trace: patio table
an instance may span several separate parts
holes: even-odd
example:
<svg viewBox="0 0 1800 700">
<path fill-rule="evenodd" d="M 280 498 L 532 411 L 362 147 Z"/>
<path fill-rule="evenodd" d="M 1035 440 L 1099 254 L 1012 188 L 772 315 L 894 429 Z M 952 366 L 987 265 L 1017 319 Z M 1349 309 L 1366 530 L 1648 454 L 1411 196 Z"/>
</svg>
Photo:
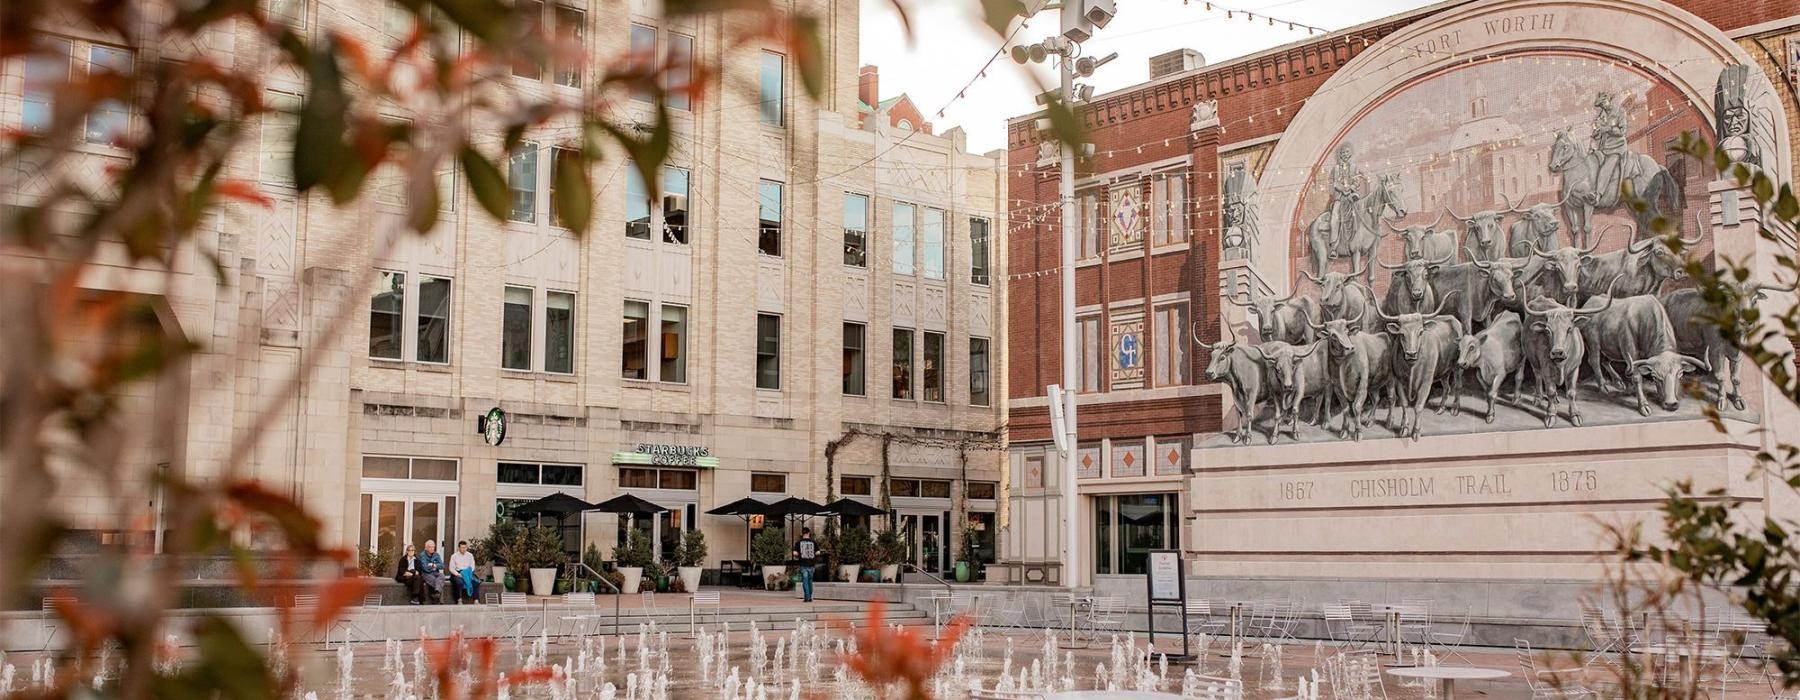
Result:
<svg viewBox="0 0 1800 700">
<path fill-rule="evenodd" d="M 1442 700 L 1454 700 L 1454 685 L 1456 680 L 1488 680 L 1507 677 L 1512 673 L 1503 670 L 1486 668 L 1454 666 L 1421 666 L 1417 667 L 1391 668 L 1386 671 L 1390 676 L 1433 679 L 1439 682 Z"/>
</svg>

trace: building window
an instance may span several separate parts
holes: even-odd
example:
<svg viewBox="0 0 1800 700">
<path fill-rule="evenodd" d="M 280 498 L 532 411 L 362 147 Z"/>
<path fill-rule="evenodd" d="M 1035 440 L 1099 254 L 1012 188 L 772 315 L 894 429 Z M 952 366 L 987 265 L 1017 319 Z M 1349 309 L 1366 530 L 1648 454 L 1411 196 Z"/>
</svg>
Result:
<svg viewBox="0 0 1800 700">
<path fill-rule="evenodd" d="M 620 467 L 620 488 L 684 490 L 697 490 L 697 471 L 689 469 L 667 469 Z"/>
<path fill-rule="evenodd" d="M 637 72 L 647 74 L 654 69 L 657 58 L 657 30 L 652 27 L 634 23 L 630 26 L 629 47 L 632 61 Z M 631 89 L 630 99 L 647 103 L 653 100 L 654 92 L 642 86 L 636 86 Z"/>
<path fill-rule="evenodd" d="M 1079 339 L 1081 382 L 1078 391 L 1082 393 L 1097 392 L 1101 390 L 1100 375 L 1101 356 L 1100 321 L 1096 315 L 1077 320 Z"/>
<path fill-rule="evenodd" d="M 760 74 L 760 119 L 763 124 L 781 126 L 784 122 L 784 88 L 785 58 L 781 54 L 765 51 L 762 55 Z"/>
<path fill-rule="evenodd" d="M 1178 497 L 1172 493 L 1096 496 L 1094 538 L 1095 572 L 1101 574 L 1140 575 L 1147 573 L 1148 554 L 1151 550 L 1180 548 L 1179 530 L 1180 518 L 1175 506 Z"/>
<path fill-rule="evenodd" d="M 624 166 L 626 179 L 625 196 L 625 224 L 627 237 L 643 240 L 650 240 L 651 218 L 651 205 L 647 187 L 642 176 L 633 163 L 627 162 Z"/>
<path fill-rule="evenodd" d="M 663 304 L 661 308 L 661 345 L 660 380 L 664 382 L 685 383 L 685 359 L 687 312 L 686 307 Z"/>
<path fill-rule="evenodd" d="M 922 226 L 923 269 L 925 277 L 929 279 L 945 279 L 945 213 L 942 209 L 925 208 Z"/>
<path fill-rule="evenodd" d="M 781 256 L 782 247 L 782 222 L 783 184 L 762 179 L 759 185 L 759 252 L 763 255 L 775 257 Z"/>
<path fill-rule="evenodd" d="M 421 362 L 434 363 L 447 363 L 451 297 L 451 280 L 444 278 L 422 276 L 419 284 L 416 359 Z"/>
<path fill-rule="evenodd" d="M 912 357 L 913 331 L 906 329 L 894 329 L 892 340 L 893 375 L 892 398 L 910 400 L 914 398 L 913 389 L 913 374 Z"/>
<path fill-rule="evenodd" d="M 864 476 L 842 476 L 840 480 L 840 490 L 843 496 L 865 496 L 872 495 L 872 478 Z"/>
<path fill-rule="evenodd" d="M 504 291 L 502 330 L 502 368 L 527 371 L 531 369 L 531 344 L 534 289 L 508 286 Z"/>
<path fill-rule="evenodd" d="M 846 322 L 843 325 L 843 362 L 842 391 L 845 395 L 862 396 L 866 393 L 865 365 L 866 326 L 860 323 Z"/>
<path fill-rule="evenodd" d="M 512 198 L 508 219 L 516 222 L 535 223 L 537 191 L 538 147 L 536 143 L 527 141 L 520 144 L 510 155 L 508 169 L 508 183 Z"/>
<path fill-rule="evenodd" d="M 298 120 L 296 115 L 301 102 L 299 96 L 287 92 L 267 91 L 264 96 L 266 111 L 260 115 L 260 132 L 259 173 L 261 182 L 275 185 L 292 186 L 292 164 Z"/>
<path fill-rule="evenodd" d="M 989 339 L 983 338 L 971 338 L 969 348 L 969 403 L 975 406 L 990 406 Z"/>
<path fill-rule="evenodd" d="M 309 3 L 304 0 L 269 0 L 266 5 L 268 18 L 281 23 L 295 30 L 302 30 L 306 27 L 307 12 Z"/>
<path fill-rule="evenodd" d="M 624 301 L 622 356 L 622 377 L 629 379 L 648 380 L 648 354 L 649 348 L 648 337 L 649 305 L 646 301 Z"/>
<path fill-rule="evenodd" d="M 1160 307 L 1155 310 L 1154 380 L 1157 386 L 1183 385 L 1188 383 L 1188 307 L 1184 303 Z"/>
<path fill-rule="evenodd" d="M 843 223 L 844 231 L 844 265 L 863 268 L 867 268 L 868 197 L 859 194 L 845 193 Z"/>
<path fill-rule="evenodd" d="M 927 331 L 923 333 L 923 356 L 921 366 L 921 381 L 923 400 L 931 402 L 944 402 L 943 366 L 945 334 Z"/>
<path fill-rule="evenodd" d="M 889 479 L 888 486 L 889 495 L 895 497 L 917 497 L 920 495 L 919 490 L 919 481 L 915 479 Z"/>
<path fill-rule="evenodd" d="M 1091 259 L 1099 257 L 1100 245 L 1100 223 L 1098 209 L 1098 197 L 1096 193 L 1091 192 L 1080 195 L 1078 215 L 1079 219 L 1079 230 L 1081 238 L 1079 250 L 1079 259 Z"/>
<path fill-rule="evenodd" d="M 458 480 L 458 461 L 453 459 L 401 457 L 365 455 L 362 460 L 362 478 L 371 478 L 450 481 Z"/>
<path fill-rule="evenodd" d="M 620 488 L 657 488 L 658 483 L 657 470 L 644 468 L 619 468 Z"/>
<path fill-rule="evenodd" d="M 573 373 L 573 358 L 575 293 L 551 291 L 546 294 L 545 329 L 545 348 L 542 368 L 547 372 L 569 374 Z"/>
<path fill-rule="evenodd" d="M 970 265 L 971 281 L 974 285 L 990 285 L 991 269 L 989 259 L 989 220 L 981 218 L 969 218 L 969 225 L 971 248 L 971 261 Z"/>
<path fill-rule="evenodd" d="M 785 493 L 787 489 L 787 478 L 786 474 L 752 473 L 751 478 L 751 491 L 758 493 Z"/>
<path fill-rule="evenodd" d="M 121 147 L 130 122 L 129 104 L 113 97 L 97 102 L 86 115 L 85 140 L 89 143 Z M 111 74 L 129 79 L 133 73 L 134 55 L 127 49 L 96 44 L 90 44 L 86 66 L 89 73 Z"/>
<path fill-rule="evenodd" d="M 689 244 L 690 174 L 688 170 L 671 166 L 664 166 L 662 173 L 663 189 L 664 193 L 661 204 L 663 239 L 665 243 L 684 245 Z"/>
<path fill-rule="evenodd" d="M 584 465 L 544 464 L 501 462 L 497 464 L 497 482 L 503 484 L 541 485 L 548 486 L 583 486 Z"/>
<path fill-rule="evenodd" d="M 555 3 L 547 5 L 537 0 L 519 0 L 514 4 L 527 23 L 527 36 L 538 35 L 547 46 L 552 42 L 571 41 L 584 45 L 585 27 L 585 14 L 583 10 Z M 555 84 L 567 87 L 580 87 L 582 72 L 579 56 L 585 53 L 577 50 L 569 59 L 554 55 L 553 79 Z M 515 76 L 536 81 L 544 80 L 545 66 L 538 56 L 524 52 L 513 60 L 512 72 Z M 543 31 L 548 26 L 549 33 Z M 567 52 L 549 52 L 554 54 Z"/>
<path fill-rule="evenodd" d="M 1185 242 L 1187 238 L 1186 213 L 1187 191 L 1185 174 L 1169 174 L 1152 181 L 1152 213 L 1153 245 L 1165 245 Z"/>
<path fill-rule="evenodd" d="M 376 286 L 371 298 L 370 313 L 369 354 L 371 358 L 399 360 L 404 359 L 404 321 L 406 289 L 406 274 L 401 272 L 378 271 Z"/>
<path fill-rule="evenodd" d="M 903 275 L 914 275 L 915 215 L 916 208 L 912 204 L 894 203 L 892 222 L 893 229 L 892 238 L 892 247 L 893 273 Z"/>
<path fill-rule="evenodd" d="M 972 481 L 967 483 L 967 498 L 977 500 L 995 500 L 997 497 L 997 483 L 985 481 Z"/>
<path fill-rule="evenodd" d="M 919 492 L 922 497 L 931 498 L 950 498 L 952 490 L 950 481 L 944 480 L 921 480 Z"/>
<path fill-rule="evenodd" d="M 560 180 L 559 172 L 565 167 L 576 167 L 577 157 L 577 152 L 574 148 L 560 147 L 554 147 L 550 149 L 551 157 L 550 161 L 551 171 L 548 178 L 549 217 L 551 225 L 561 228 L 569 228 L 557 206 L 556 183 Z"/>
<path fill-rule="evenodd" d="M 773 314 L 757 314 L 756 385 L 759 389 L 780 390 L 781 316 Z"/>
<path fill-rule="evenodd" d="M 72 71 L 72 41 L 58 38 L 42 38 L 35 43 L 34 52 L 26 57 L 23 68 L 21 127 L 28 132 L 43 133 L 50 127 L 54 114 L 55 93 L 70 82 Z"/>
<path fill-rule="evenodd" d="M 691 100 L 689 92 L 692 75 L 692 64 L 694 52 L 694 37 L 670 32 L 667 36 L 667 63 L 664 75 L 665 103 L 672 109 L 686 111 L 691 109 Z"/>
</svg>

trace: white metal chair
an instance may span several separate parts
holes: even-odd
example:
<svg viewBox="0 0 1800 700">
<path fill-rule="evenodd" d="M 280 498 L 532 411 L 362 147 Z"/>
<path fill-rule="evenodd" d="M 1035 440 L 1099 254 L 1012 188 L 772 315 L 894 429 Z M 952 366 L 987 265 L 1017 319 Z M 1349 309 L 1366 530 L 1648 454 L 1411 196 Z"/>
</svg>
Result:
<svg viewBox="0 0 1800 700">
<path fill-rule="evenodd" d="M 936 622 L 941 624 L 956 616 L 966 614 L 973 617 L 979 614 L 978 607 L 978 600 L 973 593 L 956 591 L 951 593 L 948 608 L 941 611 L 940 618 Z"/>
<path fill-rule="evenodd" d="M 1112 596 L 1096 597 L 1086 619 L 1088 630 L 1096 637 L 1103 631 L 1117 632 L 1122 629 L 1126 621 L 1123 608 L 1123 602 L 1120 598 Z"/>
<path fill-rule="evenodd" d="M 983 624 L 998 627 L 1008 627 L 1023 630 L 1027 629 L 1025 620 L 1026 616 L 1026 600 L 1023 595 L 1006 595 L 999 606 L 991 609 L 993 621 L 983 620 Z"/>
<path fill-rule="evenodd" d="M 517 642 L 539 622 L 539 616 L 531 615 L 527 609 L 529 601 L 525 593 L 501 592 L 484 594 L 486 604 L 499 606 L 501 610 L 490 616 L 490 631 L 483 636 L 499 639 L 512 634 Z"/>
<path fill-rule="evenodd" d="M 1243 684 L 1241 680 L 1229 678 L 1200 675 L 1190 677 L 1196 682 L 1189 684 L 1184 680 L 1181 697 L 1185 699 L 1210 700 L 1243 700 Z"/>
<path fill-rule="evenodd" d="M 646 610 L 653 611 L 657 610 L 655 595 L 655 591 L 642 591 L 640 594 L 640 603 L 642 608 Z"/>
<path fill-rule="evenodd" d="M 596 598 L 593 592 L 571 592 L 563 594 L 562 603 L 565 607 L 572 608 L 574 611 L 566 611 L 558 617 L 562 627 L 560 636 L 568 636 L 571 627 L 582 636 L 589 634 L 589 627 L 597 616 L 594 614 Z"/>
<path fill-rule="evenodd" d="M 1431 619 L 1433 601 L 1426 599 L 1404 599 L 1398 613 L 1398 621 L 1397 636 L 1402 643 L 1410 638 L 1423 647 L 1428 643 L 1432 626 Z"/>
<path fill-rule="evenodd" d="M 1040 700 L 1045 697 L 1044 693 L 1029 691 L 1007 691 L 984 689 L 978 684 L 971 689 L 968 697 L 972 700 Z"/>
<path fill-rule="evenodd" d="M 1527 640 L 1515 638 L 1515 652 L 1522 674 L 1531 690 L 1534 700 L 1554 700 L 1574 698 L 1590 699 L 1596 696 L 1596 692 L 1584 684 L 1585 667 L 1578 667 L 1555 669 L 1539 667 L 1530 644 Z"/>
<path fill-rule="evenodd" d="M 1206 599 L 1188 599 L 1185 604 L 1185 611 L 1187 619 L 1186 634 L 1190 636 L 1204 635 L 1210 639 L 1218 636 L 1226 630 L 1227 621 L 1213 616 L 1211 601 Z M 1203 647 L 1198 653 L 1204 654 L 1207 650 Z"/>
<path fill-rule="evenodd" d="M 1357 621 L 1350 606 L 1346 604 L 1325 604 L 1322 609 L 1324 622 L 1328 636 L 1333 641 L 1354 648 L 1360 648 L 1378 639 L 1382 631 L 1382 626 L 1374 623 Z"/>
<path fill-rule="evenodd" d="M 1461 653 L 1460 648 L 1467 643 L 1472 632 L 1471 615 L 1469 609 L 1464 608 L 1449 628 L 1434 628 L 1429 632 L 1426 640 L 1430 646 L 1438 649 L 1440 658 L 1456 658 L 1466 665 L 1473 665 L 1468 658 Z"/>
<path fill-rule="evenodd" d="M 1382 666 L 1378 655 L 1373 650 L 1363 649 L 1341 652 L 1328 660 L 1332 668 L 1328 669 L 1334 698 L 1376 698 L 1387 699 L 1382 677 Z"/>
<path fill-rule="evenodd" d="M 717 625 L 721 615 L 721 599 L 719 591 L 701 591 L 693 593 L 689 600 L 690 635 L 698 636 L 698 628 L 696 624 L 696 615 L 701 609 L 710 608 L 714 624 Z"/>
</svg>

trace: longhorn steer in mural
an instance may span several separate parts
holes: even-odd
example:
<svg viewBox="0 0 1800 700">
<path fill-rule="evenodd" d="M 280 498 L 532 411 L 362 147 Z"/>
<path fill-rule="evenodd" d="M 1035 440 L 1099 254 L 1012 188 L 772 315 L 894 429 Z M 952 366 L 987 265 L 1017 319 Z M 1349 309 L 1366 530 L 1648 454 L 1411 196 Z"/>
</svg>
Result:
<svg viewBox="0 0 1800 700">
<path fill-rule="evenodd" d="M 1550 171 L 1562 175 L 1560 194 L 1563 201 L 1563 215 L 1570 225 L 1572 244 L 1585 246 L 1592 231 L 1592 218 L 1595 210 L 1610 211 L 1626 206 L 1620 193 L 1624 183 L 1629 183 L 1635 196 L 1643 199 L 1650 205 L 1636 215 L 1638 226 L 1644 229 L 1651 217 L 1676 212 L 1680 209 L 1678 185 L 1665 168 L 1649 155 L 1626 151 L 1610 161 L 1600 149 L 1579 147 L 1565 129 L 1557 131 L 1552 147 L 1549 165 Z"/>
<path fill-rule="evenodd" d="M 1306 345 L 1304 349 L 1283 341 L 1271 341 L 1258 346 L 1265 373 L 1273 385 L 1271 392 L 1275 400 L 1275 423 L 1268 437 L 1270 444 L 1281 434 L 1284 423 L 1290 426 L 1289 434 L 1298 437 L 1299 411 L 1309 396 L 1315 399 L 1313 419 L 1305 422 L 1316 424 L 1329 423 L 1331 386 L 1327 364 L 1327 353 L 1318 352 L 1323 343 L 1317 342 Z"/>
<path fill-rule="evenodd" d="M 1446 209 L 1447 213 L 1461 223 L 1465 233 L 1464 241 L 1468 241 L 1472 250 L 1470 254 L 1476 259 L 1491 260 L 1502 255 L 1500 236 L 1501 217 L 1511 210 L 1510 206 L 1504 209 L 1480 211 L 1468 216 L 1458 214 L 1452 210 Z"/>
<path fill-rule="evenodd" d="M 1402 401 L 1401 434 L 1416 440 L 1420 437 L 1420 414 L 1427 403 L 1433 388 L 1441 381 L 1445 385 L 1436 412 L 1441 414 L 1447 410 L 1453 398 L 1460 398 L 1462 375 L 1455 360 L 1458 354 L 1458 342 L 1463 333 L 1462 324 L 1453 317 L 1440 314 L 1449 300 L 1446 296 L 1431 313 L 1409 313 L 1394 315 L 1378 312 L 1385 323 L 1385 331 L 1396 338 L 1393 365 Z"/>
<path fill-rule="evenodd" d="M 1223 382 L 1230 387 L 1240 423 L 1231 436 L 1233 443 L 1247 443 L 1253 423 L 1259 412 L 1259 405 L 1264 388 L 1271 384 L 1259 349 L 1236 340 L 1228 324 L 1222 324 L 1228 337 L 1219 343 L 1205 344 L 1195 331 L 1193 335 L 1196 345 L 1208 345 L 1212 358 L 1204 373 L 1209 380 Z"/>
<path fill-rule="evenodd" d="M 1528 283 L 1539 276 L 1547 276 L 1545 295 L 1567 304 L 1578 304 L 1577 296 L 1580 290 L 1581 272 L 1589 263 L 1604 236 L 1604 229 L 1587 248 L 1565 246 L 1548 252 L 1533 243 L 1529 245 L 1531 254 L 1542 262 L 1536 273 L 1527 279 Z"/>
<path fill-rule="evenodd" d="M 1441 213 L 1438 220 L 1428 225 L 1410 225 L 1402 228 L 1383 222 L 1387 228 L 1401 236 L 1403 244 L 1404 257 L 1409 260 L 1442 257 L 1446 255 L 1454 255 L 1457 238 L 1455 230 L 1437 230 L 1435 226 L 1443 220 Z"/>
<path fill-rule="evenodd" d="M 1570 424 L 1579 427 L 1582 422 L 1578 404 L 1580 370 L 1587 350 L 1580 328 L 1589 324 L 1593 315 L 1606 309 L 1573 309 L 1547 297 L 1541 297 L 1521 307 L 1526 328 L 1524 347 L 1527 362 L 1535 378 L 1544 409 L 1544 423 L 1546 428 L 1554 426 L 1557 400 L 1566 394 L 1568 401 L 1568 417 Z"/>
<path fill-rule="evenodd" d="M 1668 292 L 1659 298 L 1675 333 L 1677 352 L 1702 358 L 1712 369 L 1718 388 L 1714 404 L 1722 410 L 1728 401 L 1737 411 L 1745 408 L 1739 377 L 1741 354 L 1739 346 L 1748 340 L 1740 337 L 1737 343 L 1728 342 L 1716 325 L 1708 320 L 1712 313 L 1698 289 L 1688 288 Z M 1748 314 L 1758 301 L 1765 299 L 1768 292 L 1793 293 L 1800 284 L 1784 286 L 1747 282 L 1734 286 L 1733 304 L 1740 329 L 1749 327 Z M 1723 376 L 1717 375 L 1728 363 L 1729 367 Z"/>
<path fill-rule="evenodd" d="M 1383 214 L 1390 212 L 1398 219 L 1408 214 L 1400 203 L 1399 180 L 1398 175 L 1381 175 L 1374 191 L 1357 197 L 1349 203 L 1347 219 L 1349 231 L 1341 231 L 1334 237 L 1330 229 L 1331 210 L 1322 213 L 1311 222 L 1308 229 L 1308 236 L 1314 264 L 1313 275 L 1324 276 L 1330 269 L 1330 260 L 1349 256 L 1353 268 L 1363 270 L 1365 284 L 1373 284 L 1373 268 L 1365 263 L 1371 257 L 1382 233 Z"/>
<path fill-rule="evenodd" d="M 1705 371 L 1710 369 L 1704 361 L 1678 353 L 1675 334 L 1661 301 L 1652 295 L 1640 295 L 1617 298 L 1610 295 L 1595 295 L 1581 311 L 1594 311 L 1590 321 L 1582 330 L 1588 353 L 1588 363 L 1603 392 L 1614 392 L 1600 371 L 1604 363 L 1622 365 L 1634 384 L 1637 408 L 1641 415 L 1648 416 L 1651 412 L 1644 390 L 1644 378 L 1654 379 L 1660 386 L 1660 403 L 1666 412 L 1678 409 L 1682 377 L 1686 369 Z"/>
<path fill-rule="evenodd" d="M 1426 309 L 1436 307 L 1441 296 L 1434 287 L 1434 279 L 1437 272 L 1454 257 L 1446 255 L 1436 259 L 1410 258 L 1400 264 L 1391 264 L 1378 260 L 1378 264 L 1390 271 L 1390 283 L 1382 305 L 1387 312 L 1397 314 L 1420 312 Z"/>
<path fill-rule="evenodd" d="M 1584 266 L 1579 284 L 1579 292 L 1584 299 L 1602 292 L 1601 284 L 1616 277 L 1622 278 L 1618 292 L 1622 297 L 1658 293 L 1664 281 L 1675 279 L 1685 279 L 1687 275 L 1678 256 L 1663 239 L 1655 237 L 1637 241 L 1635 231 L 1626 248 L 1595 256 Z M 1679 239 L 1684 247 L 1690 247 L 1700 242 L 1703 237 L 1703 233 L 1691 239 Z"/>
<path fill-rule="evenodd" d="M 1359 330 L 1360 316 L 1356 318 L 1334 319 L 1319 325 L 1306 320 L 1318 332 L 1329 353 L 1335 396 L 1345 409 L 1341 435 L 1357 441 L 1362 438 L 1362 428 L 1372 422 L 1368 400 L 1378 397 L 1387 399 L 1388 422 L 1392 423 L 1394 403 L 1392 381 L 1393 343 L 1386 335 Z"/>
<path fill-rule="evenodd" d="M 1256 316 L 1260 337 L 1263 341 L 1278 340 L 1298 345 L 1313 342 L 1315 332 L 1304 322 L 1304 318 L 1319 316 L 1319 303 L 1312 298 L 1291 293 L 1287 296 L 1277 298 L 1258 294 L 1253 286 L 1249 292 L 1240 296 L 1226 297 L 1230 303 L 1245 308 L 1247 313 Z"/>
<path fill-rule="evenodd" d="M 1360 319 L 1364 318 L 1368 310 L 1375 306 L 1375 295 L 1370 287 L 1354 280 L 1365 272 L 1359 268 L 1347 273 L 1329 271 L 1321 278 L 1308 272 L 1301 273 L 1320 287 L 1319 300 L 1320 307 L 1325 319 L 1358 319 L 1351 322 L 1353 328 L 1360 328 Z"/>
<path fill-rule="evenodd" d="M 1521 406 L 1521 389 L 1524 373 L 1524 358 L 1521 344 L 1523 328 L 1519 315 L 1510 311 L 1496 315 L 1490 325 L 1477 334 L 1466 334 L 1460 339 L 1457 365 L 1466 371 L 1472 370 L 1487 396 L 1486 422 L 1493 423 L 1496 417 L 1495 408 L 1502 381 L 1509 376 L 1513 378 L 1512 405 Z"/>
<path fill-rule="evenodd" d="M 1566 204 L 1567 200 L 1562 202 L 1538 204 L 1522 210 L 1516 210 L 1522 216 L 1512 223 L 1508 230 L 1508 254 L 1513 257 L 1529 257 L 1532 253 L 1532 246 L 1547 250 L 1562 247 L 1558 237 L 1560 226 L 1556 210 Z"/>
</svg>

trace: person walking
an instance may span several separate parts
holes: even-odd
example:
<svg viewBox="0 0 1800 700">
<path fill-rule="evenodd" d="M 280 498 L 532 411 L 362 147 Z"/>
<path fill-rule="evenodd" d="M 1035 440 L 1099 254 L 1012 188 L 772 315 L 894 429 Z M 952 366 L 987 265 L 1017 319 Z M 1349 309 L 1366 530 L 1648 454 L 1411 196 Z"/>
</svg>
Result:
<svg viewBox="0 0 1800 700">
<path fill-rule="evenodd" d="M 424 544 L 424 551 L 418 555 L 418 567 L 422 581 L 425 597 L 429 599 L 430 604 L 441 604 L 441 589 L 444 582 L 445 564 L 442 557 L 437 551 L 435 540 L 428 539 Z"/>
<path fill-rule="evenodd" d="M 814 571 L 818 550 L 818 544 L 813 538 L 811 528 L 803 528 L 800 537 L 796 542 L 791 554 L 797 560 L 801 576 L 801 582 L 803 594 L 803 602 L 812 602 Z"/>
<path fill-rule="evenodd" d="M 469 548 L 468 541 L 458 541 L 456 553 L 452 554 L 449 561 L 453 598 L 453 602 L 460 603 L 464 601 L 474 602 L 478 600 L 479 584 L 475 574 L 476 560 Z"/>
<path fill-rule="evenodd" d="M 403 555 L 399 559 L 394 579 L 406 589 L 411 604 L 416 605 L 421 604 L 423 596 L 423 578 L 419 570 L 419 561 L 416 548 L 411 545 L 406 545 Z"/>
</svg>

